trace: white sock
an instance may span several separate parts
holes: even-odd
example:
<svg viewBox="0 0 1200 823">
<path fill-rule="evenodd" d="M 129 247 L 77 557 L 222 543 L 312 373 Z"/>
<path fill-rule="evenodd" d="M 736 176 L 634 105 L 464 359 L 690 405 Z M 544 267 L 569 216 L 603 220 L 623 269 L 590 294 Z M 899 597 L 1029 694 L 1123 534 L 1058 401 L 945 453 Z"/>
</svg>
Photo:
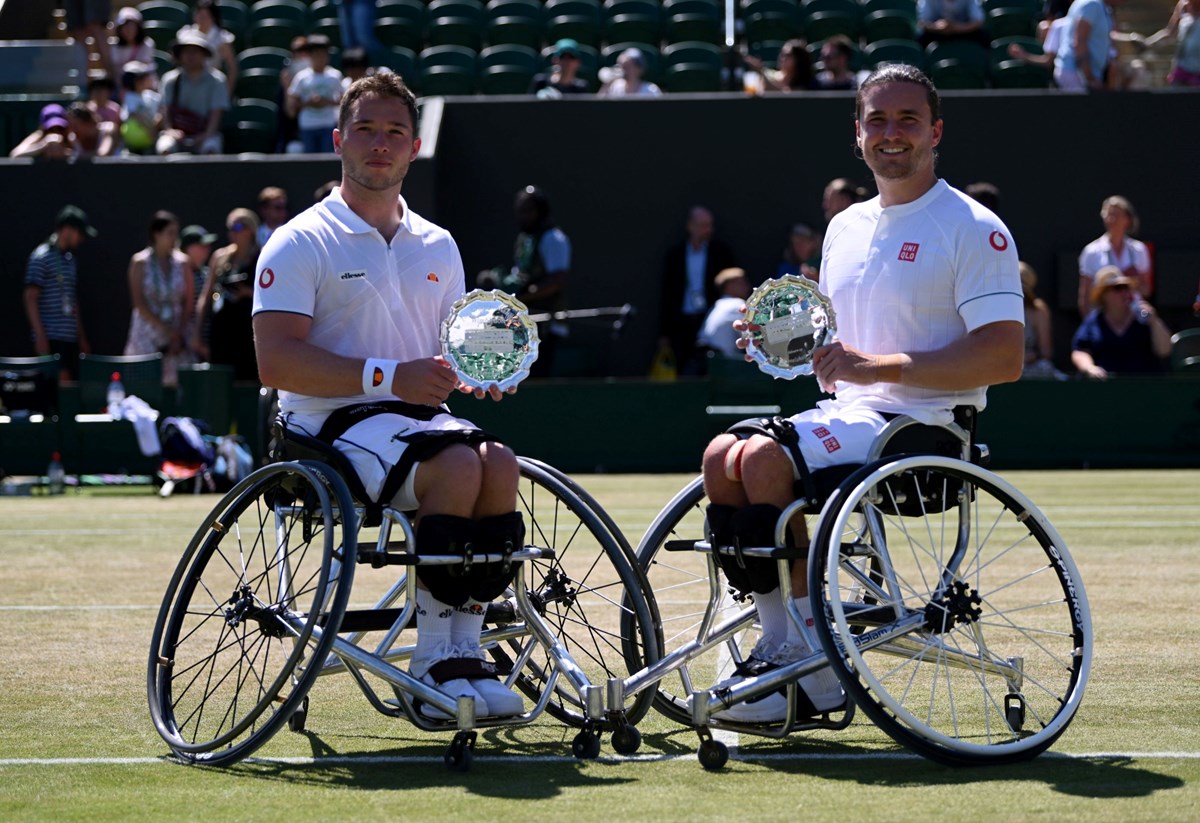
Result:
<svg viewBox="0 0 1200 823">
<path fill-rule="evenodd" d="M 416 610 L 418 618 L 417 638 L 410 668 L 417 676 L 423 675 L 431 665 L 443 658 L 452 641 L 451 635 L 453 607 L 436 599 L 432 593 L 426 589 L 418 588 L 416 596 Z"/>
<path fill-rule="evenodd" d="M 754 593 L 754 599 L 761 628 L 763 641 L 772 651 L 788 639 L 789 620 L 779 588 L 765 594 Z"/>
<path fill-rule="evenodd" d="M 800 679 L 800 685 L 818 710 L 826 711 L 839 707 L 844 701 L 840 681 L 828 666 Z M 793 599 L 815 644 L 820 646 L 815 634 L 813 612 L 810 599 L 806 596 Z M 807 651 L 813 651 L 795 625 L 789 620 L 789 642 L 803 646 Z"/>
<path fill-rule="evenodd" d="M 450 621 L 451 642 L 457 648 L 469 647 L 474 648 L 479 647 L 480 636 L 486 613 L 487 604 L 470 598 L 464 605 L 454 608 Z"/>
</svg>

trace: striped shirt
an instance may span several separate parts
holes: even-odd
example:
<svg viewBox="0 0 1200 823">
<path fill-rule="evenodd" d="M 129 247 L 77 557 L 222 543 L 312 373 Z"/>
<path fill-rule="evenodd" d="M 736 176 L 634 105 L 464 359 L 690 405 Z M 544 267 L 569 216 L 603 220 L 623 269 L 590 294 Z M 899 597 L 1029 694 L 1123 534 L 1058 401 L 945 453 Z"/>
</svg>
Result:
<svg viewBox="0 0 1200 823">
<path fill-rule="evenodd" d="M 63 252 L 59 248 L 53 234 L 48 241 L 38 246 L 30 256 L 27 267 L 25 279 L 26 286 L 35 286 L 40 290 L 38 298 L 38 310 L 48 340 L 77 342 L 77 281 L 76 258 L 70 251 Z"/>
</svg>

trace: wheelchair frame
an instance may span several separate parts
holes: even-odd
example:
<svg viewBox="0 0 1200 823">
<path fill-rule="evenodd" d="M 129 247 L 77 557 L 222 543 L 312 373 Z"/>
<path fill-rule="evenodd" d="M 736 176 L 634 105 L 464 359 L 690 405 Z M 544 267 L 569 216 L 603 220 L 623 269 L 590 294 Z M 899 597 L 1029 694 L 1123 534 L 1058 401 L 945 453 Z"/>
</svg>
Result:
<svg viewBox="0 0 1200 823">
<path fill-rule="evenodd" d="M 165 595 L 154 629 L 147 675 L 148 697 L 153 723 L 176 757 L 187 762 L 220 765 L 236 762 L 266 743 L 285 722 L 294 732 L 306 728 L 310 689 L 318 677 L 348 672 L 376 710 L 427 731 L 455 730 L 444 760 L 451 769 L 467 771 L 473 759 L 477 728 L 527 724 L 545 712 L 580 730 L 571 743 L 576 758 L 598 756 L 601 730 L 611 730 L 614 749 L 632 753 L 641 743 L 635 724 L 650 708 L 650 692 L 627 703 L 604 705 L 604 682 L 622 671 L 633 671 L 658 659 L 657 612 L 648 586 L 628 543 L 592 498 L 564 474 L 540 462 L 518 457 L 522 479 L 518 505 L 529 521 L 526 545 L 510 553 L 423 556 L 416 552 L 414 531 L 406 514 L 389 507 L 369 508 L 355 501 L 344 478 L 329 465 L 341 462 L 331 453 L 329 463 L 308 459 L 275 462 L 252 473 L 221 499 L 184 552 Z M 510 597 L 490 607 L 481 644 L 499 664 L 512 664 L 505 683 L 521 690 L 535 705 L 518 716 L 477 719 L 471 698 L 455 700 L 394 665 L 411 657 L 413 645 L 400 642 L 402 632 L 414 625 L 416 574 L 403 573 L 370 610 L 347 611 L 356 566 L 492 563 L 516 563 Z M 376 518 L 380 529 L 373 549 L 359 551 L 359 533 L 366 520 Z M 619 609 L 613 629 L 595 628 L 594 609 Z M 453 717 L 443 721 L 422 716 L 418 700 Z M 396 696 L 384 700 L 366 676 L 380 679 Z M 305 439 L 307 451 L 332 449 Z M 590 557 L 589 536 L 599 546 L 599 555 Z M 546 522 L 540 513 L 543 502 L 551 509 Z M 384 636 L 371 645 L 370 634 L 381 630 Z M 639 637 L 616 637 L 628 629 Z"/>
<path fill-rule="evenodd" d="M 972 460 L 986 459 L 986 447 L 973 445 L 970 432 L 957 424 L 943 426 L 961 447 L 957 458 L 922 455 L 884 456 L 894 435 L 920 423 L 904 416 L 891 420 L 876 439 L 866 463 L 843 479 L 823 500 L 797 499 L 778 518 L 773 546 L 739 548 L 743 556 L 775 559 L 789 618 L 815 652 L 758 676 L 698 689 L 690 668 L 715 650 L 734 664 L 743 660 L 739 637 L 753 629 L 757 612 L 752 604 L 732 610 L 714 553 L 737 554 L 738 548 L 711 545 L 707 534 L 695 535 L 704 495 L 701 477 L 695 479 L 662 510 L 638 546 L 638 560 L 660 599 L 665 588 L 677 597 L 688 581 L 678 582 L 683 566 L 668 559 L 667 551 L 703 554 L 704 573 L 694 573 L 691 582 L 708 590 L 702 614 L 684 611 L 681 631 L 667 625 L 659 661 L 608 684 L 608 700 L 615 705 L 647 689 L 656 692 L 655 706 L 663 715 L 697 730 L 701 765 L 718 770 L 729 758 L 726 745 L 712 737 L 710 727 L 776 738 L 807 729 L 847 727 L 859 707 L 894 740 L 933 760 L 954 765 L 1019 761 L 1038 755 L 1063 733 L 1079 706 L 1090 669 L 1092 642 L 1090 613 L 1080 576 L 1060 536 L 1026 497 Z M 788 524 L 796 514 L 810 514 L 821 508 L 809 530 L 808 583 L 815 630 L 810 633 L 792 601 L 789 562 L 803 553 L 785 547 Z M 797 679 L 830 665 L 848 695 L 845 709 L 802 718 L 797 711 Z M 757 724 L 721 721 L 713 713 L 780 689 L 786 690 L 789 709 L 781 722 Z M 1026 565 L 992 589 L 991 577 L 1018 563 Z M 992 641 L 1023 653 L 1006 655 L 991 651 Z M 1009 520 L 1026 533 L 1011 538 Z M 667 582 L 661 589 L 655 583 L 660 567 Z M 907 531 L 906 520 L 921 521 Z"/>
</svg>

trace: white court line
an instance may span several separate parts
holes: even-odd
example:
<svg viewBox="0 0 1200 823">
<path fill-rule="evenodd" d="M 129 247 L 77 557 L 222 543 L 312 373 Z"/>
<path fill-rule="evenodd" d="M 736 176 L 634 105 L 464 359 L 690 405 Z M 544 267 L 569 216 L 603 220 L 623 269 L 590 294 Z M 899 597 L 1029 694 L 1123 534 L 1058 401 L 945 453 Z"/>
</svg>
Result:
<svg viewBox="0 0 1200 823">
<path fill-rule="evenodd" d="M 157 610 L 160 605 L 123 604 L 125 605 L 0 605 L 0 611 L 50 612 L 55 611 L 112 611 L 135 610 Z"/>
<path fill-rule="evenodd" d="M 240 762 L 250 765 L 428 765 L 445 763 L 442 756 L 362 755 L 335 755 L 320 757 L 250 757 Z M 743 753 L 740 757 L 731 752 L 731 759 L 747 762 L 773 762 L 796 761 L 819 762 L 842 761 L 924 761 L 920 755 L 908 752 L 816 753 Z M 40 766 L 44 767 L 73 766 L 185 765 L 172 757 L 164 755 L 159 757 L 31 758 L 0 758 L 0 767 Z M 1200 752 L 1173 752 L 1169 751 L 1115 752 L 1049 752 L 1041 754 L 1038 759 L 1087 760 L 1200 760 Z M 486 750 L 479 750 L 479 761 L 503 763 L 560 763 L 577 761 L 572 755 L 539 755 L 487 754 Z M 595 759 L 599 762 L 613 764 L 628 762 L 696 762 L 695 754 L 647 754 L 643 755 L 606 755 Z"/>
</svg>

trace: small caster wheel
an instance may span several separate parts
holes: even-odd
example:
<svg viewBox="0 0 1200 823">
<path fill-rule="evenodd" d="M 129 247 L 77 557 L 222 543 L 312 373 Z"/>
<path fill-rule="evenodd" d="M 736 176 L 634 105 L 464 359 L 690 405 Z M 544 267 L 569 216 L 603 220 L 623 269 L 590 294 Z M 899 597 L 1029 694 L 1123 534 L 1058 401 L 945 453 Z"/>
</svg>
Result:
<svg viewBox="0 0 1200 823">
<path fill-rule="evenodd" d="M 306 727 L 306 723 L 309 704 L 309 698 L 306 696 L 298 707 L 288 719 L 288 726 L 291 731 L 296 732 L 303 732 Z"/>
<path fill-rule="evenodd" d="M 1013 692 L 1005 696 L 1005 717 L 1010 729 L 1014 732 L 1018 733 L 1022 731 L 1024 726 L 1025 721 L 1026 709 L 1024 700 L 1022 696 Z"/>
<path fill-rule="evenodd" d="M 611 738 L 612 747 L 619 754 L 633 754 L 639 749 L 642 741 L 640 732 L 633 725 L 625 724 L 616 727 Z"/>
<path fill-rule="evenodd" d="M 706 770 L 715 771 L 724 767 L 728 760 L 729 753 L 728 748 L 724 743 L 714 740 L 706 740 L 701 743 L 698 753 L 698 758 L 701 764 Z"/>
<path fill-rule="evenodd" d="M 582 760 L 593 759 L 599 756 L 601 745 L 599 737 L 595 732 L 582 731 L 573 738 L 572 745 L 572 752 L 575 757 Z"/>
<path fill-rule="evenodd" d="M 473 761 L 476 736 L 474 732 L 461 732 L 456 734 L 444 758 L 445 765 L 451 770 L 464 773 L 470 770 Z"/>
</svg>

